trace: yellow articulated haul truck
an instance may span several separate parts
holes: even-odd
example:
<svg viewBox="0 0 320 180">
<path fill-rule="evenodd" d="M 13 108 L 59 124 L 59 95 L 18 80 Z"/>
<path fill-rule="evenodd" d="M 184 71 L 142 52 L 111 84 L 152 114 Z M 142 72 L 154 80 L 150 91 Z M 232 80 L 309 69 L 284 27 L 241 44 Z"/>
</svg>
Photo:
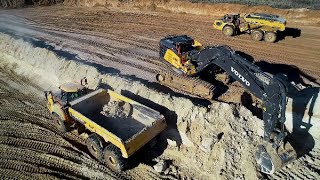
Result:
<svg viewBox="0 0 320 180">
<path fill-rule="evenodd" d="M 242 33 L 246 33 L 251 34 L 252 39 L 256 41 L 261 41 L 263 38 L 267 42 L 274 42 L 277 40 L 277 36 L 278 32 L 285 30 L 286 23 L 286 19 L 277 15 L 267 14 L 255 13 L 251 13 L 253 14 L 248 14 L 243 17 L 240 17 L 240 14 L 227 14 L 222 18 L 214 21 L 213 26 L 214 29 L 217 29 L 222 31 L 225 36 L 231 36 Z"/>
<path fill-rule="evenodd" d="M 48 92 L 44 92 L 48 101 L 47 106 L 50 112 L 53 116 L 54 123 L 58 129 L 65 132 L 75 128 L 78 132 L 80 137 L 85 138 L 86 145 L 89 151 L 94 157 L 103 162 L 115 171 L 122 171 L 127 169 L 127 159 L 149 142 L 166 128 L 166 124 L 164 116 L 157 111 L 110 90 L 101 89 L 93 90 L 86 88 L 83 84 L 71 83 L 66 83 L 60 86 L 60 92 L 56 93 Z"/>
</svg>

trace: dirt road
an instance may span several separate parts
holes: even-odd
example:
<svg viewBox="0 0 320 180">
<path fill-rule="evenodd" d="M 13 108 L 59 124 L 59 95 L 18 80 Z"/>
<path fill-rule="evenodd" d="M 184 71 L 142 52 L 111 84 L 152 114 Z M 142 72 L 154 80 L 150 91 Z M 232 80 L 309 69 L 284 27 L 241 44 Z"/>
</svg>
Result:
<svg viewBox="0 0 320 180">
<path fill-rule="evenodd" d="M 96 8 L 92 9 L 84 8 L 78 8 L 60 6 L 33 8 L 27 10 L 20 10 L 0 11 L 1 14 L 11 14 L 0 16 L 1 29 L 5 29 L 11 33 L 19 34 L 25 37 L 30 37 L 51 43 L 55 48 L 69 51 L 71 55 L 78 54 L 83 59 L 96 62 L 105 66 L 117 69 L 121 69 L 122 73 L 134 74 L 142 79 L 153 80 L 152 74 L 160 69 L 167 69 L 168 67 L 158 60 L 158 43 L 161 38 L 167 35 L 174 34 L 187 34 L 197 39 L 205 45 L 227 44 L 239 52 L 250 60 L 259 61 L 257 64 L 262 66 L 264 70 L 273 72 L 282 72 L 288 74 L 292 80 L 301 81 L 299 75 L 303 75 L 305 80 L 320 83 L 320 71 L 318 67 L 320 64 L 320 35 L 319 31 L 320 27 L 314 26 L 302 26 L 298 24 L 292 24 L 288 23 L 287 36 L 282 38 L 279 42 L 273 44 L 252 41 L 249 35 L 244 35 L 233 37 L 225 37 L 218 31 L 214 31 L 211 26 L 214 17 L 162 12 L 146 12 L 111 10 L 103 8 Z M 273 63 L 277 65 L 269 65 Z"/>
<path fill-rule="evenodd" d="M 2 107 L 1 126 L 9 128 L 4 130 L 1 148 L 9 151 L 8 157 L 0 159 L 5 162 L 0 173 L 12 178 L 21 168 L 26 174 L 20 174 L 22 178 L 30 176 L 29 171 L 39 175 L 39 179 L 50 175 L 74 179 L 79 178 L 128 178 L 139 179 L 184 178 L 208 179 L 213 176 L 221 179 L 240 178 L 257 179 L 256 171 L 253 157 L 254 149 L 261 139 L 255 131 L 258 120 L 246 108 L 221 103 L 215 104 L 216 108 L 208 109 L 183 97 L 171 95 L 148 89 L 146 80 L 153 82 L 155 73 L 170 68 L 158 59 L 158 43 L 160 38 L 170 34 L 188 34 L 206 45 L 219 44 L 226 44 L 239 51 L 249 59 L 253 58 L 265 66 L 267 71 L 275 71 L 288 73 L 292 79 L 319 82 L 320 73 L 318 60 L 320 56 L 319 27 L 292 25 L 292 27 L 301 29 L 301 36 L 294 38 L 289 36 L 275 44 L 252 41 L 249 36 L 225 37 L 219 32 L 211 30 L 212 17 L 162 12 L 146 12 L 111 10 L 100 8 L 95 9 L 54 6 L 5 11 L 0 11 L 0 30 L 18 39 L 23 38 L 24 41 L 3 37 L 9 43 L 0 43 L 7 54 L 12 48 L 12 54 L 16 59 L 7 62 L 16 63 L 21 60 L 24 64 L 11 65 L 13 70 L 25 76 L 31 73 L 37 74 L 27 77 L 38 83 L 25 82 L 13 77 L 9 78 L 12 83 L 5 79 L 0 85 L 0 98 Z M 29 97 L 25 101 L 15 89 L 24 89 L 28 87 L 31 91 L 41 91 L 45 88 L 56 86 L 67 77 L 73 80 L 89 75 L 92 80 L 105 74 L 113 75 L 117 77 L 103 77 L 104 83 L 113 84 L 114 90 L 126 89 L 145 98 L 146 102 L 154 102 L 163 106 L 172 129 L 167 131 L 168 137 L 180 135 L 177 141 L 183 144 L 182 148 L 169 147 L 163 152 L 162 157 L 169 159 L 178 167 L 178 176 L 165 176 L 157 174 L 151 167 L 143 164 L 124 174 L 112 174 L 74 144 L 65 141 L 80 142 L 71 135 L 62 135 L 52 129 L 50 124 L 46 124 L 50 119 L 43 105 L 34 107 L 34 105 L 44 100 L 36 101 Z M 273 176 L 264 176 L 271 179 L 292 178 L 302 178 L 317 179 L 319 175 L 319 149 L 315 149 Z M 51 138 L 43 138 L 43 133 L 52 135 L 59 144 L 53 152 L 47 152 L 52 142 L 47 142 Z M 52 52 L 58 56 L 83 64 L 75 66 L 67 61 L 59 62 Z M 39 86 L 40 82 L 49 81 L 46 75 L 50 76 L 51 86 Z M 12 135 L 16 128 L 29 133 Z M 69 158 L 78 152 L 82 160 Z M 56 172 L 57 168 L 68 173 L 63 174 Z M 290 33 L 296 34 L 298 30 L 292 28 Z M 8 70 L 10 66 L 4 66 L 1 72 Z M 84 174 L 80 168 L 90 168 Z M 18 146 L 28 150 L 21 152 Z M 38 164 L 41 168 L 35 169 L 34 164 Z M 53 156 L 46 160 L 48 153 Z M 127 79 L 120 81 L 119 76 Z M 30 155 L 31 159 L 22 159 Z M 29 70 L 23 69 L 28 64 Z M 16 166 L 16 161 L 23 162 Z M 2 79 L 9 75 L 4 73 Z M 56 164 L 57 159 L 63 163 Z M 128 80 L 139 80 L 134 83 Z M 270 66 L 270 62 L 278 65 Z M 72 163 L 75 168 L 69 168 Z M 94 67 L 93 71 L 87 66 Z M 70 154 L 60 154 L 65 152 Z"/>
</svg>

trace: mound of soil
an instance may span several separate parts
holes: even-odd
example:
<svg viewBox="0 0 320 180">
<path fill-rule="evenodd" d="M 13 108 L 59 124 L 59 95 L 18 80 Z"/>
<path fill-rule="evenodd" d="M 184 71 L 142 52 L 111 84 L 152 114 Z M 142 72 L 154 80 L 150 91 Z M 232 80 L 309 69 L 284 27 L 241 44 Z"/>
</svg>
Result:
<svg viewBox="0 0 320 180">
<path fill-rule="evenodd" d="M 101 73 L 94 67 L 77 62 L 64 59 L 59 57 L 49 50 L 40 48 L 35 48 L 27 42 L 15 39 L 5 34 L 0 34 L 0 47 L 1 69 L 5 72 L 9 72 L 13 74 L 17 77 L 22 77 L 28 80 L 28 84 L 24 84 L 25 93 L 32 92 L 32 96 L 37 97 L 42 97 L 42 90 L 52 90 L 64 82 L 87 77 L 91 86 L 94 87 L 101 83 L 107 84 L 117 92 L 126 90 L 139 97 L 141 102 L 147 105 L 152 105 L 165 115 L 168 124 L 168 128 L 161 136 L 161 143 L 156 146 L 159 146 L 165 142 L 169 143 L 168 147 L 164 149 L 159 158 L 167 159 L 171 160 L 174 166 L 179 167 L 177 171 L 171 176 L 179 178 L 209 179 L 213 177 L 220 179 L 240 178 L 241 179 L 256 179 L 259 175 L 256 169 L 256 164 L 254 158 L 254 153 L 257 145 L 261 143 L 261 137 L 263 133 L 263 129 L 262 121 L 256 117 L 248 110 L 242 106 L 223 103 L 215 103 L 209 108 L 199 105 L 195 105 L 188 99 L 181 97 L 176 97 L 156 91 L 137 81 L 130 81 L 124 78 Z M 320 161 L 319 156 L 319 148 L 314 148 L 311 153 L 294 162 L 290 167 L 276 173 L 272 178 L 280 178 L 294 175 L 300 177 L 307 177 L 316 178 L 318 175 L 315 170 Z M 150 168 L 142 168 L 139 166 L 132 171 L 150 172 Z M 145 153 L 145 157 L 150 157 L 159 149 L 154 149 Z M 21 87 L 14 81 L 12 81 L 12 86 Z M 318 135 L 313 136 L 318 144 Z M 309 168 L 305 168 L 305 163 L 307 163 Z M 149 177 L 145 174 L 144 178 Z"/>
</svg>

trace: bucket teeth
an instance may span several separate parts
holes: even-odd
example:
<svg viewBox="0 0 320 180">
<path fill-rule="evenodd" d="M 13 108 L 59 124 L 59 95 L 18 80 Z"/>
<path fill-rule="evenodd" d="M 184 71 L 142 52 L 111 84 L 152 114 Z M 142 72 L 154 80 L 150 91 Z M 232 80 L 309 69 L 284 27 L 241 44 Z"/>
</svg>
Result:
<svg viewBox="0 0 320 180">
<path fill-rule="evenodd" d="M 256 158 L 257 163 L 260 167 L 261 172 L 265 173 L 266 174 L 272 174 L 276 171 L 280 169 L 289 163 L 297 159 L 297 155 L 296 152 L 292 146 L 289 142 L 285 142 L 287 143 L 281 144 L 278 148 L 274 148 L 271 143 L 267 143 L 263 145 L 259 145 L 255 155 L 255 160 Z"/>
</svg>

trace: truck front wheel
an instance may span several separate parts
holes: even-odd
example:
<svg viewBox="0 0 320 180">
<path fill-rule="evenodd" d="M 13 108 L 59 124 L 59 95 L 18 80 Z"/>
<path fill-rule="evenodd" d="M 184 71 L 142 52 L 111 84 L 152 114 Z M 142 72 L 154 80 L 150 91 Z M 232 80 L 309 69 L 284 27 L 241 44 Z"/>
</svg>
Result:
<svg viewBox="0 0 320 180">
<path fill-rule="evenodd" d="M 91 134 L 86 140 L 86 145 L 89 151 L 96 159 L 100 161 L 101 159 L 102 161 L 103 146 L 103 142 L 102 137 L 101 139 L 98 135 L 94 134 Z"/>
<path fill-rule="evenodd" d="M 234 28 L 232 26 L 228 25 L 227 25 L 222 29 L 224 30 L 222 30 L 224 35 L 229 36 L 233 36 L 235 32 Z"/>
<path fill-rule="evenodd" d="M 122 157 L 122 155 L 120 149 L 113 145 L 114 144 L 109 144 L 104 150 L 104 160 L 106 164 L 107 164 L 110 169 L 116 172 L 118 172 L 122 171 L 126 169 L 126 159 Z"/>
<path fill-rule="evenodd" d="M 59 130 L 62 132 L 66 132 L 69 131 L 70 128 L 66 122 L 65 124 L 65 121 L 61 119 L 59 115 L 55 113 L 52 114 L 54 124 L 57 128 Z"/>
</svg>

